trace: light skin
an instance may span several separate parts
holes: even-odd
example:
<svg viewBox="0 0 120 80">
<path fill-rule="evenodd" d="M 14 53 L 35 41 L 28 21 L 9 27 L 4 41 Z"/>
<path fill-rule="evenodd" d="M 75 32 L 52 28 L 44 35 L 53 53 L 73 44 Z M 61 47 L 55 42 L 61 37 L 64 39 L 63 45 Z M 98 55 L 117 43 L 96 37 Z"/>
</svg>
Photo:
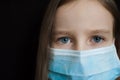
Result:
<svg viewBox="0 0 120 80">
<path fill-rule="evenodd" d="M 79 50 L 88 50 L 102 47 L 109 46 L 114 43 L 113 31 L 113 27 L 114 21 L 113 17 L 110 12 L 106 9 L 96 0 L 71 0 L 71 1 L 63 5 L 58 8 L 55 17 L 54 26 L 53 30 L 52 37 L 51 47 L 53 48 L 62 49 Z"/>
</svg>

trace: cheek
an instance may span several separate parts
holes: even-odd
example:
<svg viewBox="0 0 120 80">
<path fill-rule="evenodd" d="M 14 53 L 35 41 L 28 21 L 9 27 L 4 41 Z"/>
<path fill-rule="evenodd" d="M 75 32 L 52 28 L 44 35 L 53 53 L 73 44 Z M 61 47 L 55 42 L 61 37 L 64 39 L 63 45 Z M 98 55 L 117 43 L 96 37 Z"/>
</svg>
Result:
<svg viewBox="0 0 120 80">
<path fill-rule="evenodd" d="M 114 30 L 112 28 L 111 33 L 110 42 L 113 43 L 115 42 Z"/>
<path fill-rule="evenodd" d="M 62 49 L 74 49 L 71 47 L 73 46 L 69 44 L 67 45 L 63 45 L 55 43 L 52 43 L 51 46 L 51 48 Z"/>
<path fill-rule="evenodd" d="M 104 44 L 104 46 L 108 46 L 112 44 L 114 44 L 115 40 L 115 37 L 114 39 L 112 32 L 109 36 L 108 34 L 108 39 L 107 40 Z"/>
</svg>

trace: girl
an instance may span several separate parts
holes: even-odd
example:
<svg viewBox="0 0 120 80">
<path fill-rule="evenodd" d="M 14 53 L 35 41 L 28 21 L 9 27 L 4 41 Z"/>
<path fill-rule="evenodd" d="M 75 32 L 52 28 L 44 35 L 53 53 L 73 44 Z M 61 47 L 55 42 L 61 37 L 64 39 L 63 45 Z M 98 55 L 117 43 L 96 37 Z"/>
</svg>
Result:
<svg viewBox="0 0 120 80">
<path fill-rule="evenodd" d="M 120 36 L 119 17 L 118 11 L 114 2 L 114 0 L 51 0 L 50 4 L 44 18 L 43 23 L 41 27 L 40 34 L 39 48 L 37 60 L 36 79 L 37 80 L 49 80 L 47 79 L 56 80 L 117 80 L 115 79 L 120 80 L 118 77 L 120 76 L 120 62 L 118 58 L 118 57 L 120 53 L 120 44 L 119 42 Z"/>
</svg>

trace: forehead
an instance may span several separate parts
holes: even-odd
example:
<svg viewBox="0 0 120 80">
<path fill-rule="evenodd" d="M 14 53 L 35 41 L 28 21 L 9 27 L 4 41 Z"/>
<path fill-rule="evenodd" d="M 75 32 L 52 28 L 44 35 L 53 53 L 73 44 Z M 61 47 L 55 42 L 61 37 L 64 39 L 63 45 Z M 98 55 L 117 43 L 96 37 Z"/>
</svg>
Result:
<svg viewBox="0 0 120 80">
<path fill-rule="evenodd" d="M 55 29 L 56 27 L 58 28 L 62 28 L 62 25 L 65 29 L 65 26 L 69 28 L 71 25 L 72 27 L 79 26 L 83 26 L 81 27 L 90 26 L 97 26 L 99 25 L 105 27 L 106 25 L 109 26 L 105 28 L 110 28 L 110 26 L 113 27 L 110 25 L 113 25 L 113 17 L 111 13 L 105 8 L 104 9 L 104 5 L 103 7 L 102 4 L 96 0 L 72 0 L 69 2 L 64 4 L 58 8 L 55 16 Z"/>
</svg>

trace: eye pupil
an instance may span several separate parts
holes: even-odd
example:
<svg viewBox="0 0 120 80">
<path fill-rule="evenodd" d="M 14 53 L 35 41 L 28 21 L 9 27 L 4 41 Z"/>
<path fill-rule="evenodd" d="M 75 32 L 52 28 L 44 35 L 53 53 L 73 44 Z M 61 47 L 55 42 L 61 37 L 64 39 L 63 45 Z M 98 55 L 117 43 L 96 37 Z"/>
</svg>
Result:
<svg viewBox="0 0 120 80">
<path fill-rule="evenodd" d="M 94 39 L 94 41 L 98 43 L 99 42 L 100 42 L 102 38 L 98 36 L 95 36 Z"/>
<path fill-rule="evenodd" d="M 65 37 L 64 37 L 59 40 L 63 43 L 67 43 L 69 40 L 69 38 Z"/>
</svg>

